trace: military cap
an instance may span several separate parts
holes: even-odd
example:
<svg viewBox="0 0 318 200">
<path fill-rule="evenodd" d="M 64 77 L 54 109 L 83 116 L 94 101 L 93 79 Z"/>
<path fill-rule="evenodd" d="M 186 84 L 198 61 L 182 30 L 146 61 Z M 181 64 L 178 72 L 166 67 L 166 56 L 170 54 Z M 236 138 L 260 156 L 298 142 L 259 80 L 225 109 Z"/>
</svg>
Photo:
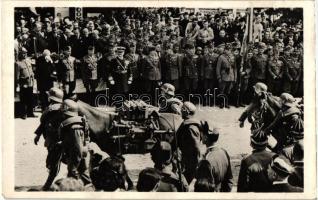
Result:
<svg viewBox="0 0 318 200">
<path fill-rule="evenodd" d="M 192 43 L 188 43 L 185 45 L 185 49 L 191 49 L 195 48 L 195 47 Z"/>
<path fill-rule="evenodd" d="M 48 94 L 48 98 L 54 101 L 61 103 L 63 102 L 63 98 L 64 94 L 62 90 L 56 87 L 52 87 L 47 93 Z"/>
<path fill-rule="evenodd" d="M 155 189 L 156 186 L 159 182 L 161 178 L 160 174 L 159 173 L 156 169 L 152 168 L 147 168 L 143 170 L 139 173 L 139 175 L 137 185 L 137 191 L 142 192 L 149 192 Z"/>
<path fill-rule="evenodd" d="M 206 135 L 208 138 L 214 141 L 217 141 L 219 137 L 220 133 L 220 128 L 218 127 L 211 127 L 209 124 L 209 128 Z"/>
<path fill-rule="evenodd" d="M 291 51 L 292 49 L 292 47 L 288 46 L 287 45 L 284 49 L 284 51 Z"/>
<path fill-rule="evenodd" d="M 274 155 L 276 156 L 273 156 L 272 161 L 270 165 L 270 166 L 274 171 L 275 172 L 279 175 L 283 177 L 286 177 L 292 173 L 293 169 L 285 160 L 278 155 Z"/>
<path fill-rule="evenodd" d="M 187 112 L 191 115 L 194 115 L 196 111 L 196 106 L 192 103 L 188 101 L 187 101 L 185 103 L 184 101 L 182 108 L 180 109 Z"/>
<path fill-rule="evenodd" d="M 71 49 L 71 46 L 65 46 L 63 50 L 66 51 L 71 51 L 72 47 Z"/>
<path fill-rule="evenodd" d="M 72 177 L 68 177 L 57 180 L 52 186 L 52 190 L 55 191 L 84 191 L 84 184 L 82 180 L 81 179 L 77 179 Z"/>
<path fill-rule="evenodd" d="M 256 93 L 258 94 L 262 92 L 267 92 L 267 85 L 261 82 L 257 82 L 259 83 L 256 83 L 253 87 Z"/>
<path fill-rule="evenodd" d="M 71 116 L 78 116 L 79 107 L 77 103 L 74 101 L 69 99 L 65 99 L 67 100 L 64 100 L 63 104 L 64 110 L 64 114 Z"/>
<path fill-rule="evenodd" d="M 225 48 L 225 43 L 222 43 L 218 45 L 217 48 Z"/>
<path fill-rule="evenodd" d="M 116 48 L 116 52 L 120 53 L 125 52 L 125 47 L 119 46 Z"/>
<path fill-rule="evenodd" d="M 197 47 L 196 51 L 197 50 L 198 51 L 202 51 L 202 47 Z"/>
<path fill-rule="evenodd" d="M 266 44 L 262 42 L 261 41 L 258 45 L 258 48 L 262 49 L 266 49 Z"/>
<path fill-rule="evenodd" d="M 268 138 L 266 134 L 262 133 L 262 130 L 260 129 L 255 129 L 251 131 L 253 132 L 252 133 L 250 137 L 250 141 L 253 147 L 256 148 L 266 148 L 266 147 L 268 143 Z"/>
<path fill-rule="evenodd" d="M 280 97 L 281 100 L 283 105 L 288 106 L 290 107 L 295 106 L 296 99 L 295 101 L 295 99 L 291 94 L 287 93 L 282 93 Z"/>
</svg>

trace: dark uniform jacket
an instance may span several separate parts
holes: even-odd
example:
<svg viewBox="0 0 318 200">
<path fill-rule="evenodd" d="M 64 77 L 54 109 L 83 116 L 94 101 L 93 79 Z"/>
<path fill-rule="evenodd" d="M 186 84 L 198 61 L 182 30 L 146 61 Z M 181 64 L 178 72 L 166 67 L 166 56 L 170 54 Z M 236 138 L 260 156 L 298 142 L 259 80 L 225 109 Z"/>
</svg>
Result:
<svg viewBox="0 0 318 200">
<path fill-rule="evenodd" d="M 122 59 L 122 60 L 117 57 L 118 58 L 113 59 L 110 64 L 110 76 L 113 77 L 115 83 L 114 88 L 115 91 L 121 93 L 119 92 L 124 92 L 124 93 L 128 91 L 128 78 L 132 76 L 130 68 L 129 61 L 125 59 Z"/>
<path fill-rule="evenodd" d="M 140 77 L 140 56 L 137 54 L 132 54 L 130 53 L 125 55 L 125 60 L 126 58 L 129 62 L 130 68 L 132 75 L 133 79 L 136 79 Z"/>
<path fill-rule="evenodd" d="M 299 192 L 299 193 L 304 191 L 303 190 L 302 188 L 293 186 L 287 183 L 281 183 L 277 184 L 273 184 L 273 185 L 270 192 L 296 192 L 294 193 Z"/>
<path fill-rule="evenodd" d="M 171 54 L 166 54 L 163 59 L 163 63 L 162 68 L 163 79 L 170 81 L 171 80 L 178 80 L 181 74 L 181 62 L 179 54 L 173 53 Z"/>
<path fill-rule="evenodd" d="M 266 192 L 270 191 L 271 187 L 271 183 L 268 178 L 267 173 L 267 169 L 274 155 L 274 153 L 265 150 L 259 151 L 254 150 L 252 154 L 244 158 L 241 162 L 241 166 L 239 174 L 237 191 L 240 192 Z"/>
<path fill-rule="evenodd" d="M 70 56 L 67 58 L 60 59 L 57 67 L 58 77 L 59 81 L 62 81 L 63 83 L 67 82 L 71 82 L 76 81 L 75 72 L 75 58 L 71 56 Z"/>
<path fill-rule="evenodd" d="M 245 62 L 243 63 L 243 67 L 241 71 L 244 72 L 246 73 L 241 77 L 244 79 L 249 79 L 251 75 L 252 67 L 251 59 L 245 59 Z"/>
<path fill-rule="evenodd" d="M 203 79 L 215 79 L 216 77 L 216 70 L 217 62 L 219 55 L 215 54 L 208 54 L 203 56 L 201 65 L 200 76 Z"/>
<path fill-rule="evenodd" d="M 233 177 L 231 167 L 230 158 L 227 152 L 223 149 L 216 146 L 211 146 L 213 147 L 208 147 L 208 148 L 205 155 L 205 159 L 208 160 L 211 165 L 212 169 L 212 171 L 215 181 L 215 190 L 219 192 L 230 192 L 232 188 L 233 184 Z"/>
<path fill-rule="evenodd" d="M 48 45 L 46 35 L 45 36 L 44 32 L 34 32 L 31 37 L 31 44 L 30 42 L 31 52 L 34 53 L 40 54 L 44 51 L 43 50 L 48 48 Z"/>
<path fill-rule="evenodd" d="M 17 79 L 19 80 L 20 87 L 24 87 L 25 88 L 29 87 L 33 87 L 34 83 L 34 74 L 33 72 L 31 60 L 28 58 L 26 58 L 22 60 L 16 62 L 17 75 Z"/>
<path fill-rule="evenodd" d="M 218 80 L 227 81 L 235 81 L 236 79 L 236 72 L 235 59 L 233 55 L 226 55 L 224 54 L 219 56 L 217 63 L 216 73 L 217 77 Z"/>
<path fill-rule="evenodd" d="M 253 56 L 251 61 L 252 63 L 253 68 L 252 73 L 252 77 L 255 79 L 261 80 L 265 80 L 266 79 L 267 67 L 267 56 L 265 55 L 255 55 L 257 56 Z"/>
<path fill-rule="evenodd" d="M 282 79 L 284 70 L 284 63 L 280 60 L 269 60 L 268 65 L 269 78 L 272 80 L 278 79 Z"/>
<path fill-rule="evenodd" d="M 196 55 L 192 56 L 187 54 L 184 54 L 182 58 L 181 65 L 182 70 L 181 71 L 181 76 L 183 77 L 187 77 L 191 79 L 198 79 L 199 73 L 200 60 L 198 56 Z"/>
<path fill-rule="evenodd" d="M 152 80 L 157 81 L 161 80 L 161 67 L 160 60 L 153 60 L 149 57 L 147 57 L 143 59 L 141 65 L 141 70 L 142 78 L 143 78 L 147 80 Z"/>
</svg>

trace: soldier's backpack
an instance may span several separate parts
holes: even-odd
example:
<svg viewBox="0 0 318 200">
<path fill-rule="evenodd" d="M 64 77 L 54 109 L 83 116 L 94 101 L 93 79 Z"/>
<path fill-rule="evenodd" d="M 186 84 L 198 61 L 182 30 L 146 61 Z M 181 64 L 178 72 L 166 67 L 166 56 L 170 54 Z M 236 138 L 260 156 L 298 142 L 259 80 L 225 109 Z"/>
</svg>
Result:
<svg viewBox="0 0 318 200">
<path fill-rule="evenodd" d="M 73 116 L 75 117 L 70 117 L 63 121 L 60 126 L 59 129 L 59 133 L 61 136 L 61 131 L 64 127 L 71 126 L 74 128 L 83 129 L 84 133 L 84 144 L 85 146 L 87 141 L 88 143 L 90 139 L 89 136 L 89 129 L 88 122 L 85 116 Z"/>
</svg>

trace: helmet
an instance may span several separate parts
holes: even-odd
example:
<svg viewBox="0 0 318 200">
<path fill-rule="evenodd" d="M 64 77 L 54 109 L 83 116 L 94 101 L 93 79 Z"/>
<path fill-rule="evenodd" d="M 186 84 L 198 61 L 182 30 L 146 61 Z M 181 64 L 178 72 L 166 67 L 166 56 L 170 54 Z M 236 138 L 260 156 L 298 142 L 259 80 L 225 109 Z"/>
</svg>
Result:
<svg viewBox="0 0 318 200">
<path fill-rule="evenodd" d="M 181 109 L 182 111 L 186 111 L 188 114 L 193 115 L 195 114 L 196 108 L 194 104 L 188 101 L 184 102 L 184 103 Z"/>
<path fill-rule="evenodd" d="M 78 112 L 79 108 L 78 104 L 72 100 L 68 99 L 67 98 L 64 102 L 64 114 L 71 116 L 78 116 Z"/>
<path fill-rule="evenodd" d="M 166 94 L 168 94 L 172 96 L 176 95 L 175 94 L 175 88 L 172 84 L 168 83 L 166 83 L 161 86 L 161 90 Z"/>
<path fill-rule="evenodd" d="M 267 92 L 267 88 L 266 84 L 262 83 L 263 82 L 259 82 L 257 83 L 253 86 L 253 87 L 256 93 L 259 94 L 262 92 Z"/>
<path fill-rule="evenodd" d="M 49 99 L 53 100 L 57 102 L 61 103 L 63 102 L 63 98 L 64 94 L 62 90 L 58 88 L 54 87 L 52 87 L 47 93 L 49 97 Z"/>
<path fill-rule="evenodd" d="M 291 94 L 287 93 L 282 93 L 280 97 L 281 100 L 283 105 L 291 107 L 295 105 L 295 101 L 296 101 L 295 99 Z"/>
</svg>

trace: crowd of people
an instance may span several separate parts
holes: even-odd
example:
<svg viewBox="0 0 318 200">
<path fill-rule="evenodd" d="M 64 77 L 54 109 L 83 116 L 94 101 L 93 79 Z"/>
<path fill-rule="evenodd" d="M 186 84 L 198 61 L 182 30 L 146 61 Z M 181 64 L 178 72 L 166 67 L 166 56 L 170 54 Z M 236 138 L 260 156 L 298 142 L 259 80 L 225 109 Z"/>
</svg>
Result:
<svg viewBox="0 0 318 200">
<path fill-rule="evenodd" d="M 246 119 L 252 124 L 250 141 L 253 152 L 242 160 L 237 186 L 237 192 L 303 192 L 303 111 L 301 103 L 297 103 L 295 97 L 303 97 L 302 24 L 301 20 L 288 24 L 279 20 L 272 22 L 264 12 L 256 14 L 252 27 L 252 41 L 247 43 L 248 15 L 235 17 L 232 11 L 219 9 L 216 14 L 190 13 L 166 9 L 123 9 L 109 17 L 101 16 L 85 20 L 72 20 L 68 17 L 45 16 L 40 18 L 21 16 L 17 19 L 15 52 L 16 56 L 17 87 L 24 110 L 23 118 L 34 116 L 32 97 L 36 80 L 43 112 L 40 125 L 35 132 L 35 145 L 43 135 L 48 152 L 47 165 L 49 176 L 42 189 L 58 191 L 77 191 L 81 190 L 94 191 L 127 191 L 135 188 L 139 191 L 176 192 L 187 192 L 192 184 L 195 192 L 231 192 L 233 187 L 233 177 L 230 158 L 226 150 L 217 145 L 221 129 L 207 123 L 203 124 L 195 118 L 196 107 L 192 102 L 178 99 L 176 95 L 204 94 L 209 90 L 214 91 L 216 87 L 219 93 L 227 96 L 228 102 L 219 102 L 221 107 L 237 106 L 249 104 L 238 120 L 242 128 Z M 144 169 L 140 172 L 136 186 L 130 179 L 122 156 L 112 155 L 105 157 L 90 147 L 91 140 L 86 118 L 80 114 L 75 90 L 78 78 L 82 80 L 88 96 L 93 99 L 100 80 L 110 88 L 111 95 L 119 94 L 142 93 L 153 95 L 156 88 L 160 88 L 166 100 L 163 107 L 159 104 L 159 112 L 179 114 L 184 120 L 178 129 L 173 141 L 158 141 L 151 150 L 151 158 L 155 167 Z M 68 165 L 67 177 L 53 183 L 58 171 L 61 160 Z"/>
<path fill-rule="evenodd" d="M 171 83 L 179 94 L 187 101 L 189 94 L 206 94 L 207 92 L 227 95 L 227 103 L 219 102 L 221 107 L 232 105 L 238 106 L 248 104 L 252 93 L 252 86 L 259 81 L 267 84 L 273 94 L 280 95 L 283 91 L 301 97 L 303 93 L 303 78 L 302 19 L 285 22 L 279 19 L 272 21 L 266 12 L 255 14 L 252 26 L 253 31 L 251 41 L 243 39 L 248 31 L 248 14 L 235 16 L 232 10 L 225 10 L 219 9 L 215 14 L 210 14 L 181 12 L 176 9 L 156 9 L 138 8 L 134 9 L 122 9 L 116 12 L 112 11 L 110 16 L 91 17 L 80 20 L 72 20 L 67 16 L 62 17 L 59 12 L 56 17 L 49 14 L 45 16 L 27 15 L 16 15 L 15 45 L 16 65 L 16 88 L 20 93 L 20 97 L 26 111 L 24 117 L 28 115 L 32 116 L 32 98 L 34 86 L 36 81 L 42 108 L 48 105 L 46 94 L 56 81 L 68 97 L 75 93 L 77 79 L 81 79 L 85 86 L 87 95 L 92 99 L 100 82 L 104 83 L 110 90 L 112 95 L 117 94 L 147 94 L 154 95 L 155 88 L 159 88 L 162 83 Z M 200 103 L 207 104 L 202 99 Z"/>
</svg>

